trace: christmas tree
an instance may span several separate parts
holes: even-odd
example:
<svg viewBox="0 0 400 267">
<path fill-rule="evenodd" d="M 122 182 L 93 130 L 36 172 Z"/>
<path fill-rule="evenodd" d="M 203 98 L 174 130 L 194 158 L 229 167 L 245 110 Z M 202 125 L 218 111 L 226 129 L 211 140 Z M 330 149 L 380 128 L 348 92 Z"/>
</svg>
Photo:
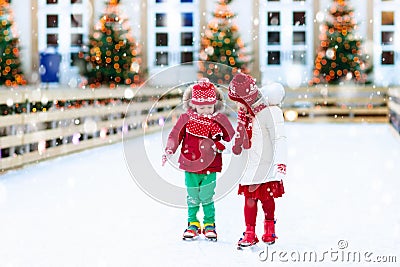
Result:
<svg viewBox="0 0 400 267">
<path fill-rule="evenodd" d="M 13 25 L 13 13 L 9 5 L 8 1 L 0 0 L 0 85 L 12 86 L 21 85 L 25 85 L 26 81 L 23 76 L 23 73 L 21 69 L 21 62 L 19 58 L 19 39 L 15 35 L 16 31 Z"/>
<path fill-rule="evenodd" d="M 329 9 L 329 14 L 322 27 L 320 38 L 320 44 L 315 61 L 314 76 L 309 85 L 322 83 L 337 84 L 344 81 L 351 81 L 359 83 L 365 83 L 367 79 L 365 57 L 362 52 L 362 40 L 356 37 L 354 32 L 357 28 L 354 12 L 346 0 L 333 0 L 331 7 Z"/>
<path fill-rule="evenodd" d="M 237 25 L 232 22 L 235 15 L 228 6 L 231 2 L 231 0 L 218 0 L 216 9 L 213 13 L 213 18 L 208 24 L 205 32 L 201 34 L 201 43 L 200 60 L 202 60 L 199 67 L 201 77 L 206 77 L 213 81 L 221 84 L 228 83 L 234 74 L 240 70 L 241 72 L 248 73 L 248 64 L 250 60 L 248 55 L 244 51 L 245 45 L 239 34 Z M 216 68 L 216 64 L 212 63 L 213 62 L 223 64 L 229 67 L 221 71 L 220 68 Z"/>
<path fill-rule="evenodd" d="M 138 46 L 131 34 L 131 30 L 126 16 L 120 14 L 119 7 L 119 0 L 109 0 L 106 7 L 105 13 L 101 16 L 99 21 L 96 25 L 90 39 L 88 53 L 86 60 L 89 64 L 87 74 L 88 82 L 91 88 L 98 87 L 102 85 L 108 85 L 112 88 L 119 84 L 130 85 L 132 86 L 140 82 L 140 66 L 141 60 L 139 56 Z"/>
</svg>

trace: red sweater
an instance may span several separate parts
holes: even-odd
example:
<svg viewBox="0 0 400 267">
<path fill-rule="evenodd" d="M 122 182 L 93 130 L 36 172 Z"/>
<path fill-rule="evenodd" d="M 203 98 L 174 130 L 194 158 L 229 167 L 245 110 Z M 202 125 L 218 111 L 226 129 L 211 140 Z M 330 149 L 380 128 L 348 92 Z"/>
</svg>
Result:
<svg viewBox="0 0 400 267">
<path fill-rule="evenodd" d="M 213 147 L 215 142 L 222 140 L 229 142 L 233 138 L 235 131 L 226 115 L 219 113 L 211 118 L 222 128 L 222 138 L 220 135 L 211 140 L 211 135 L 207 138 L 199 137 L 191 134 L 186 131 L 186 125 L 189 120 L 189 115 L 184 112 L 179 118 L 169 135 L 166 147 L 166 151 L 169 150 L 175 153 L 182 141 L 181 153 L 178 161 L 181 169 L 190 172 L 202 174 L 209 172 L 220 172 L 222 169 L 222 158 L 221 154 L 214 151 Z"/>
</svg>

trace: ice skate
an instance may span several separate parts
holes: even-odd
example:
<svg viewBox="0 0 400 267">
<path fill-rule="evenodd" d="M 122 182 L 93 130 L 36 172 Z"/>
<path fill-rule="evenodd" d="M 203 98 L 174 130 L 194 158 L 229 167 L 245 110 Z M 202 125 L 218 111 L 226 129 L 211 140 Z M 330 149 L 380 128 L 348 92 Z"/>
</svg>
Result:
<svg viewBox="0 0 400 267">
<path fill-rule="evenodd" d="M 262 237 L 262 240 L 265 244 L 270 245 L 274 244 L 275 243 L 275 239 L 277 239 L 276 235 L 275 234 L 275 225 L 276 221 L 272 220 L 265 220 L 264 225 L 264 233 Z"/>
<path fill-rule="evenodd" d="M 200 227 L 200 223 L 198 222 L 191 222 L 189 223 L 188 224 L 188 228 L 184 231 L 183 236 L 183 240 L 192 240 L 197 239 L 197 238 L 201 232 Z"/>
<path fill-rule="evenodd" d="M 253 226 L 247 226 L 246 231 L 242 234 L 244 235 L 242 239 L 241 237 L 237 245 L 237 249 L 239 249 L 251 247 L 258 243 L 259 241 L 255 233 L 255 227 Z"/>
<path fill-rule="evenodd" d="M 207 240 L 216 242 L 217 240 L 217 235 L 214 223 L 209 223 L 204 225 L 203 233 L 205 237 Z"/>
</svg>

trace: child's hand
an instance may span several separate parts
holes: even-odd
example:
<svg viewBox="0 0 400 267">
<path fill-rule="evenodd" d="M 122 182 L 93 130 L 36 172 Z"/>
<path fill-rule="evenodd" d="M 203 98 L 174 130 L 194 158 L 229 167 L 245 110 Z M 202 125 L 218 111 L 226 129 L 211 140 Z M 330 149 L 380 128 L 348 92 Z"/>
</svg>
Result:
<svg viewBox="0 0 400 267">
<path fill-rule="evenodd" d="M 212 147 L 215 152 L 222 153 L 225 149 L 225 145 L 218 141 L 212 146 Z"/>
<path fill-rule="evenodd" d="M 163 154 L 162 157 L 162 166 L 164 166 L 168 159 L 167 160 L 167 155 L 169 155 L 173 154 L 172 151 L 168 150 L 167 149 L 166 154 Z"/>
<path fill-rule="evenodd" d="M 236 155 L 240 155 L 242 151 L 242 147 L 240 145 L 236 145 L 236 143 L 232 148 L 232 152 Z"/>
<path fill-rule="evenodd" d="M 167 157 L 164 153 L 164 155 L 162 155 L 162 166 L 165 166 L 165 164 L 167 161 Z"/>
<path fill-rule="evenodd" d="M 286 165 L 284 164 L 277 164 L 275 165 L 274 166 L 275 178 L 281 180 L 283 180 L 285 178 L 286 174 Z"/>
<path fill-rule="evenodd" d="M 242 147 L 244 143 L 245 140 L 246 142 L 246 136 L 245 129 L 244 125 L 240 122 L 238 124 L 236 135 L 234 142 L 234 144 L 232 148 L 232 152 L 236 155 L 240 155 L 242 151 Z"/>
<path fill-rule="evenodd" d="M 286 175 L 286 165 L 284 164 L 277 164 L 277 172 L 282 174 L 285 175 Z"/>
</svg>

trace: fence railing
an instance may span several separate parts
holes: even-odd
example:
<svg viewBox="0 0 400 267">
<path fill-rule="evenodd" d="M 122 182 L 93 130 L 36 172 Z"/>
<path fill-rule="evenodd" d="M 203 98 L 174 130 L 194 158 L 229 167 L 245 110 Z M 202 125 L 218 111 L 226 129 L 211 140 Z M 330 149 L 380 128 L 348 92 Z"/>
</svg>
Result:
<svg viewBox="0 0 400 267">
<path fill-rule="evenodd" d="M 397 89 L 391 88 L 393 89 L 389 89 L 388 93 L 389 97 L 389 114 L 390 122 L 399 134 L 400 134 L 400 88 L 395 88 Z"/>
<path fill-rule="evenodd" d="M 86 149 L 119 141 L 123 138 L 128 138 L 142 134 L 144 130 L 149 133 L 171 123 L 172 118 L 176 117 L 174 109 L 181 101 L 181 92 L 177 89 L 164 96 L 165 90 L 152 88 L 133 89 L 129 88 L 112 90 L 108 89 L 73 89 L 69 88 L 47 89 L 26 88 L 6 89 L 0 89 L 0 105 L 2 112 L 0 119 L 0 173 L 5 170 L 21 166 L 30 163 Z"/>
<path fill-rule="evenodd" d="M 290 121 L 291 120 L 319 122 L 319 121 L 340 122 L 388 122 L 388 89 L 371 86 L 362 87 L 358 86 L 318 86 L 314 87 L 307 87 L 296 89 L 286 88 L 286 96 L 282 107 L 285 113 L 285 118 Z"/>
<path fill-rule="evenodd" d="M 155 131 L 170 125 L 172 120 L 177 117 L 181 109 L 175 109 L 181 102 L 181 96 L 184 88 L 175 88 L 166 95 L 166 89 L 148 88 L 133 89 L 128 87 L 116 89 L 75 89 L 67 88 L 39 89 L 27 87 L 12 89 L 0 89 L 0 173 L 5 170 L 22 166 L 26 164 L 103 145 L 117 142 L 124 138 L 130 138 L 146 132 Z M 315 87 L 294 89 L 286 88 L 286 97 L 282 107 L 285 113 L 286 120 L 312 122 L 318 121 L 341 122 L 389 122 L 389 107 L 390 109 L 390 121 L 399 132 L 400 130 L 400 90 L 370 87 L 357 88 L 345 87 L 323 87 Z M 236 106 L 231 102 L 227 101 L 229 105 Z M 236 115 L 231 112 L 231 116 Z"/>
</svg>

